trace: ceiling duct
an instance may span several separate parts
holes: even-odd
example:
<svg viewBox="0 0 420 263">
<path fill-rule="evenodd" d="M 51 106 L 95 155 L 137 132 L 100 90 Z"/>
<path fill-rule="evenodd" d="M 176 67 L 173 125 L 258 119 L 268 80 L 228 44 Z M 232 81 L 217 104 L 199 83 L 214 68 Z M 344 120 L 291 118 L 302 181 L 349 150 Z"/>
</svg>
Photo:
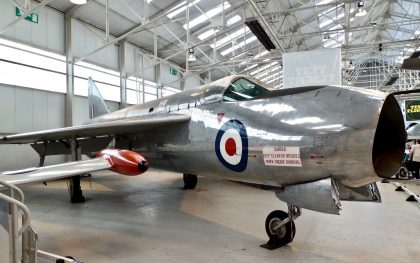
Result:
<svg viewBox="0 0 420 263">
<path fill-rule="evenodd" d="M 251 31 L 263 45 L 268 51 L 269 51 L 276 48 L 275 46 L 264 29 L 259 22 L 255 17 L 251 17 L 246 19 L 245 24 L 248 26 Z"/>
</svg>

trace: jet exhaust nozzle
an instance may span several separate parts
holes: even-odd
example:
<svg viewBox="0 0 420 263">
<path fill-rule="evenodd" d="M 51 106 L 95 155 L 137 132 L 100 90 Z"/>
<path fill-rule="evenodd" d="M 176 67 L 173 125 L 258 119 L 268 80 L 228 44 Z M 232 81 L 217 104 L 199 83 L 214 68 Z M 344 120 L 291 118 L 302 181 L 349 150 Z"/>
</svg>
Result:
<svg viewBox="0 0 420 263">
<path fill-rule="evenodd" d="M 111 149 L 106 149 L 96 153 L 96 157 L 103 157 L 109 162 L 111 166 L 110 170 L 111 170 L 117 173 L 129 176 L 134 176 L 139 175 L 147 171 L 149 164 L 147 160 L 141 155 L 135 152 L 127 150 Z"/>
<path fill-rule="evenodd" d="M 406 133 L 401 108 L 393 95 L 388 95 L 385 100 L 380 113 L 373 144 L 372 155 L 372 160 L 375 172 L 380 178 L 389 178 L 395 174 L 401 166 L 406 142 Z"/>
</svg>

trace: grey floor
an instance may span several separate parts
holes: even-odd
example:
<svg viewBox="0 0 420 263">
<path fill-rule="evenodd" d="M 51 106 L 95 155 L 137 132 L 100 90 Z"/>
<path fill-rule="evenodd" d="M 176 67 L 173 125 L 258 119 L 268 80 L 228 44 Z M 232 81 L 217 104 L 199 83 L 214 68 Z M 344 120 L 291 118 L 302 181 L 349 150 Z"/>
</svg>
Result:
<svg viewBox="0 0 420 263">
<path fill-rule="evenodd" d="M 343 202 L 343 209 L 340 216 L 329 215 L 303 210 L 303 215 L 296 221 L 297 233 L 294 241 L 291 245 L 272 251 L 258 247 L 266 241 L 264 222 L 268 213 L 276 209 L 285 209 L 285 204 L 275 198 L 274 193 L 232 182 L 203 177 L 199 178 L 199 184 L 195 190 L 181 190 L 182 179 L 179 174 L 151 170 L 144 175 L 136 177 L 127 177 L 110 173 L 96 174 L 91 181 L 83 182 L 84 194 L 89 200 L 81 205 L 68 203 L 67 186 L 65 181 L 49 183 L 48 186 L 38 185 L 23 188 L 33 217 L 33 224 L 39 234 L 39 248 L 54 253 L 72 256 L 87 263 L 130 262 L 349 262 L 420 262 L 420 205 L 415 202 L 406 202 L 404 193 L 394 191 L 395 186 L 388 184 L 379 184 L 383 200 L 382 204 Z M 412 190 L 419 193 L 420 186 L 412 186 Z"/>
</svg>

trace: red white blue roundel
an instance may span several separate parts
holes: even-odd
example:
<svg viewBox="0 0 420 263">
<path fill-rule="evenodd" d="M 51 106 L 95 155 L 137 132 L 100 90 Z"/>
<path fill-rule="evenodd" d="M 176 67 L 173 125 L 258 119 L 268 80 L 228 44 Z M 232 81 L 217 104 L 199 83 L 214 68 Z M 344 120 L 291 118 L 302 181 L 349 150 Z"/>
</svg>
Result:
<svg viewBox="0 0 420 263">
<path fill-rule="evenodd" d="M 246 169 L 248 157 L 248 139 L 246 129 L 244 125 L 240 121 L 236 120 L 229 120 L 221 127 L 216 136 L 215 144 L 215 148 L 216 154 L 220 162 L 227 168 L 233 171 L 240 172 L 244 171 Z"/>
</svg>

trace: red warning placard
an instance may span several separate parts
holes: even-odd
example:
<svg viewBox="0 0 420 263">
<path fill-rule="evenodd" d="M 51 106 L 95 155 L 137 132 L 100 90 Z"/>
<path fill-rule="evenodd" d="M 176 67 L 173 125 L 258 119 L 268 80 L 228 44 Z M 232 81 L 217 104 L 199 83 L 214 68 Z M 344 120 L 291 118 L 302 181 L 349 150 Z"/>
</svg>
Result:
<svg viewBox="0 0 420 263">
<path fill-rule="evenodd" d="M 302 167 L 301 159 L 300 154 L 300 147 L 277 146 L 270 146 L 268 147 L 263 147 L 264 161 L 265 165 L 274 166 L 283 166 Z"/>
</svg>

